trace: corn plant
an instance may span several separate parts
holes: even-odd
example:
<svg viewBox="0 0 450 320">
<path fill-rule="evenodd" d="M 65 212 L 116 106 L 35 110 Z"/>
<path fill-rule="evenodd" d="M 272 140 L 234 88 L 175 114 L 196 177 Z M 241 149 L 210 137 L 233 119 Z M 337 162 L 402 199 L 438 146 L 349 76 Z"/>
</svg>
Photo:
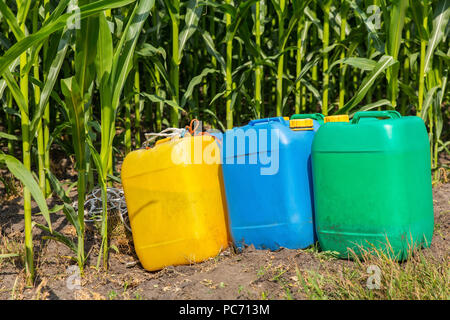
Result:
<svg viewBox="0 0 450 320">
<path fill-rule="evenodd" d="M 141 138 L 145 132 L 162 130 L 170 126 L 183 127 L 195 116 L 211 126 L 223 130 L 244 124 L 251 119 L 300 113 L 349 114 L 364 110 L 396 109 L 404 115 L 422 116 L 429 132 L 432 169 L 437 173 L 440 168 L 449 168 L 438 160 L 443 153 L 450 154 L 448 96 L 447 84 L 450 52 L 448 44 L 450 0 L 342 0 L 338 1 L 262 0 L 60 0 L 0 0 L 0 163 L 24 184 L 25 261 L 29 285 L 34 275 L 32 225 L 43 229 L 49 238 L 62 242 L 72 250 L 74 259 L 82 271 L 87 260 L 84 244 L 84 205 L 86 194 L 96 186 L 101 188 L 103 200 L 100 248 L 96 266 L 108 266 L 108 210 L 106 198 L 106 187 L 119 181 L 117 165 L 126 154 L 141 146 Z M 76 229 L 76 237 L 70 237 L 53 230 L 49 224 L 32 223 L 31 214 L 31 198 L 40 204 L 42 213 L 62 211 L 66 219 Z M 50 164 L 56 160 L 57 148 L 73 160 L 77 176 L 66 186 Z M 63 204 L 46 210 L 41 198 L 58 197 Z M 71 189 L 77 193 L 76 206 L 69 196 Z"/>
<path fill-rule="evenodd" d="M 233 126 L 232 98 L 232 95 L 231 95 L 233 87 L 232 71 L 233 65 L 232 57 L 233 47 L 233 37 L 231 36 L 232 24 L 232 18 L 230 13 L 226 12 L 225 15 L 225 20 L 227 33 L 226 40 L 226 81 L 225 79 L 226 87 L 226 118 L 227 128 L 232 128 Z M 226 0 L 226 4 L 230 5 L 231 0 Z"/>
<path fill-rule="evenodd" d="M 341 4 L 340 11 L 341 22 L 340 29 L 340 40 L 342 44 L 346 38 L 347 22 L 347 18 L 349 7 L 347 0 L 343 0 Z M 346 69 L 343 63 L 340 65 L 339 88 L 339 108 L 342 108 L 344 104 L 346 91 L 345 86 L 345 73 Z M 345 59 L 345 52 L 344 48 L 341 48 L 342 51 L 340 57 L 341 60 Z"/>
<path fill-rule="evenodd" d="M 6 165 L 10 172 L 23 183 L 24 187 L 34 199 L 38 205 L 48 225 L 48 229 L 52 231 L 49 209 L 48 210 L 47 204 L 41 190 L 35 180 L 29 169 L 21 162 L 12 156 L 0 152 L 0 164 Z M 26 223 L 25 238 L 25 262 L 27 277 L 27 285 L 33 285 L 35 274 L 33 256 L 33 247 L 31 230 L 32 226 L 31 217 L 31 212 L 29 216 L 24 218 Z M 25 212 L 25 216 L 29 214 Z M 29 222 L 30 226 L 26 226 Z"/>
<path fill-rule="evenodd" d="M 389 3 L 382 0 L 383 16 L 386 20 L 385 25 L 386 36 L 387 35 L 385 52 L 394 59 L 397 60 L 399 54 L 402 38 L 402 33 L 405 21 L 406 9 L 408 4 L 408 0 L 396 0 Z M 388 98 L 394 108 L 397 106 L 398 88 L 398 81 L 399 63 L 395 63 L 387 69 L 386 75 L 388 83 Z"/>
<path fill-rule="evenodd" d="M 261 40 L 263 32 L 264 32 L 265 16 L 267 9 L 266 5 L 265 0 L 255 3 L 254 22 L 254 28 L 255 44 L 258 51 L 261 51 Z M 254 93 L 255 97 L 255 104 L 256 116 L 260 118 L 263 113 L 264 115 L 263 104 L 262 92 L 263 70 L 263 64 L 258 60 L 255 69 L 255 89 Z"/>
<path fill-rule="evenodd" d="M 112 38 L 106 17 L 103 13 L 99 15 L 99 34 L 96 40 L 97 46 L 97 76 L 99 80 L 99 87 L 101 106 L 101 126 L 102 140 L 100 158 L 96 163 L 99 171 L 99 178 L 102 189 L 103 204 L 101 253 L 99 259 L 103 253 L 103 264 L 106 269 L 107 265 L 108 253 L 109 249 L 107 239 L 107 222 L 106 191 L 107 174 L 111 166 L 113 138 L 115 134 L 115 128 L 114 124 L 122 92 L 131 67 L 133 63 L 134 51 L 140 31 L 154 4 L 154 0 L 143 0 L 138 3 L 130 14 L 123 36 L 120 40 L 115 49 L 113 49 L 113 45 Z"/>
<path fill-rule="evenodd" d="M 329 66 L 328 51 L 330 32 L 330 20 L 329 15 L 330 17 L 330 12 L 331 0 L 326 0 L 321 3 L 323 14 L 323 40 L 322 38 L 323 44 L 323 84 L 322 107 L 322 111 L 324 115 L 328 115 L 328 106 L 329 84 L 329 75 L 328 70 Z"/>
<path fill-rule="evenodd" d="M 54 77 L 43 90 L 40 98 L 43 102 L 36 111 L 33 121 L 30 121 L 28 85 L 29 81 L 28 73 L 36 56 L 47 37 L 53 33 L 64 28 L 67 24 L 67 20 L 73 18 L 73 13 L 61 14 L 70 1 L 62 1 L 41 29 L 30 36 L 25 36 L 25 20 L 32 1 L 24 1 L 17 4 L 18 15 L 16 19 L 4 2 L 0 3 L 0 11 L 7 21 L 16 37 L 17 41 L 1 58 L 2 62 L 1 73 L 12 93 L 21 113 L 23 163 L 27 170 L 31 171 L 31 145 L 36 132 L 40 128 L 41 118 L 44 112 L 47 101 L 43 101 L 42 95 L 49 94 L 56 80 Z M 79 49 L 77 58 L 79 70 L 75 78 L 70 78 L 61 82 L 63 93 L 67 96 L 73 133 L 75 152 L 77 156 L 77 168 L 79 172 L 78 189 L 78 219 L 80 226 L 78 234 L 78 241 L 77 260 L 81 269 L 84 263 L 84 213 L 85 177 L 86 173 L 85 166 L 85 138 L 84 115 L 84 102 L 86 98 L 82 92 L 86 92 L 89 81 L 85 81 L 85 70 L 88 66 L 89 55 L 84 51 Z M 32 282 L 34 276 L 32 234 L 31 207 L 31 193 L 25 185 L 24 192 L 24 209 L 26 260 L 26 266 L 28 278 L 28 284 Z M 125 1 L 108 2 L 100 1 L 92 4 L 84 2 L 80 9 L 82 23 L 86 23 L 86 18 L 104 10 L 108 7 L 112 7 Z M 9 68 L 10 64 L 15 60 L 14 56 L 20 56 L 20 85 L 17 84 Z M 78 38 L 78 47 L 82 47 L 86 39 L 80 34 Z M 31 47 L 31 58 L 26 52 Z"/>
</svg>

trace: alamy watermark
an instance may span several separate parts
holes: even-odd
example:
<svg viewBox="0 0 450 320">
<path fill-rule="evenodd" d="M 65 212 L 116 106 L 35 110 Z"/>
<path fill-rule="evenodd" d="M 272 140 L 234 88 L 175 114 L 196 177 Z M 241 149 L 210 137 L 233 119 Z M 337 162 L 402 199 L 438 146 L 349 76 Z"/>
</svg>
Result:
<svg viewBox="0 0 450 320">
<path fill-rule="evenodd" d="M 381 29 L 381 10 L 379 6 L 375 5 L 369 5 L 366 11 L 368 14 L 372 14 L 368 17 L 367 21 L 367 25 L 371 26 L 372 28 L 376 30 Z"/>
<path fill-rule="evenodd" d="M 222 140 L 219 136 L 225 137 L 211 130 L 205 131 L 210 135 L 217 135 L 217 145 L 207 142 L 203 139 L 196 139 L 191 143 L 178 143 L 173 149 L 171 155 L 172 162 L 177 165 L 184 164 L 215 164 L 238 165 L 260 165 L 260 175 L 274 175 L 278 173 L 279 167 L 279 160 L 280 130 L 275 128 L 269 129 L 262 128 L 257 130 L 256 128 L 248 128 L 245 130 L 238 128 L 226 132 L 226 138 Z M 223 161 L 221 154 L 226 154 Z M 216 152 L 219 148 L 220 152 Z"/>
<path fill-rule="evenodd" d="M 380 289 L 381 285 L 381 270 L 378 266 L 374 265 L 369 265 L 366 271 L 370 275 L 367 280 L 366 284 L 368 289 Z"/>
<path fill-rule="evenodd" d="M 68 277 L 66 280 L 66 287 L 70 290 L 80 290 L 81 288 L 81 275 L 78 266 L 72 265 L 73 266 L 69 266 L 66 270 L 66 273 L 70 275 Z"/>
<path fill-rule="evenodd" d="M 68 19 L 66 23 L 66 25 L 69 30 L 78 30 L 81 28 L 80 19 L 81 21 L 81 16 L 80 9 L 78 5 L 78 0 L 71 0 L 68 5 L 67 10 L 68 13 L 72 13 L 72 14 Z"/>
</svg>

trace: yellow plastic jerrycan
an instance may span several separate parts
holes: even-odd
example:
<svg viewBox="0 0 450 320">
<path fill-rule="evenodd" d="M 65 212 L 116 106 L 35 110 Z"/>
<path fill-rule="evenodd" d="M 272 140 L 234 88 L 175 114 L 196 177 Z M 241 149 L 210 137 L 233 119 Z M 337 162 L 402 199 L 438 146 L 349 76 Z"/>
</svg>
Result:
<svg viewBox="0 0 450 320">
<path fill-rule="evenodd" d="M 143 267 L 150 271 L 158 270 L 170 265 L 189 264 L 202 261 L 215 256 L 229 245 L 228 221 L 220 160 L 220 149 L 214 137 L 205 135 L 160 139 L 153 148 L 137 150 L 128 154 L 123 163 L 121 176 L 135 248 L 137 254 Z"/>
</svg>

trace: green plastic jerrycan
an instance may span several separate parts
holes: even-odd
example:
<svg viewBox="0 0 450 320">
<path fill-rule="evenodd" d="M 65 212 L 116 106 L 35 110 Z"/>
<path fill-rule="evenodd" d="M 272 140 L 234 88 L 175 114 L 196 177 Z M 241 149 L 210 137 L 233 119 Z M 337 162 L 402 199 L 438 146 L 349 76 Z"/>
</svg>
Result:
<svg viewBox="0 0 450 320">
<path fill-rule="evenodd" d="M 358 256 L 375 248 L 396 260 L 405 260 L 413 248 L 430 246 L 434 225 L 431 179 L 430 147 L 427 132 L 423 120 L 415 116 L 402 117 L 397 111 L 370 111 L 356 113 L 350 123 L 340 122 L 327 122 L 317 132 L 312 145 L 312 158 L 316 232 L 322 249 L 338 252 L 342 258 L 351 257 L 353 251 Z"/>
</svg>

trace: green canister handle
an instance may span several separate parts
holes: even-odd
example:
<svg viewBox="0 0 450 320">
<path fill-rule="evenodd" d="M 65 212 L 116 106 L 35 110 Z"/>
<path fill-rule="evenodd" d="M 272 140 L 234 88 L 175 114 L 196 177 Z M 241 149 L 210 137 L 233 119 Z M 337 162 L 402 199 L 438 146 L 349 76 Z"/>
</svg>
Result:
<svg viewBox="0 0 450 320">
<path fill-rule="evenodd" d="M 359 122 L 360 118 L 381 118 L 379 117 L 395 119 L 400 118 L 401 118 L 401 114 L 398 112 L 394 110 L 388 110 L 384 111 L 363 111 L 355 113 L 352 119 L 352 124 L 355 124 Z"/>
<path fill-rule="evenodd" d="M 320 113 L 315 113 L 311 114 L 296 114 L 292 115 L 290 119 L 292 120 L 295 119 L 311 119 L 319 121 L 323 121 L 324 119 L 324 115 Z"/>
</svg>

